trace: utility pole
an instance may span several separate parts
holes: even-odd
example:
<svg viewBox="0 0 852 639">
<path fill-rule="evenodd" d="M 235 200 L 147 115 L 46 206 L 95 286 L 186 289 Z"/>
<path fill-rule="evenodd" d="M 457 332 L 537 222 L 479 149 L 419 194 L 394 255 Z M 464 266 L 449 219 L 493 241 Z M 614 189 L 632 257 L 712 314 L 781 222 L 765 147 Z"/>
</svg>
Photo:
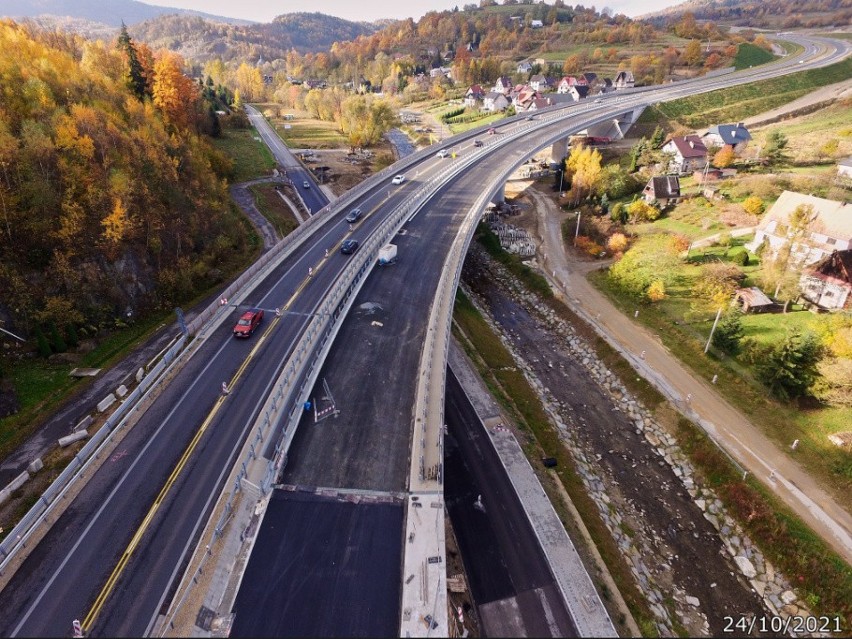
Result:
<svg viewBox="0 0 852 639">
<path fill-rule="evenodd" d="M 580 210 L 579 212 L 578 210 L 577 219 L 577 224 L 575 232 L 574 245 L 575 247 L 576 245 L 579 233 L 581 214 Z"/>
<path fill-rule="evenodd" d="M 705 347 L 704 350 L 704 354 L 707 354 L 712 340 L 712 337 L 714 333 L 720 318 L 722 310 L 721 306 L 718 311 L 712 328 Z"/>
</svg>

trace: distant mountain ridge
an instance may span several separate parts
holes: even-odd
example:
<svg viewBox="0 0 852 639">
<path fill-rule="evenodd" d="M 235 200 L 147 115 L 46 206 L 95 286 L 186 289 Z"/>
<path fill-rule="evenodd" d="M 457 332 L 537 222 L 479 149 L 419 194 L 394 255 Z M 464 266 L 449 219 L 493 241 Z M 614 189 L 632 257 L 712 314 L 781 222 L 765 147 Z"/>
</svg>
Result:
<svg viewBox="0 0 852 639">
<path fill-rule="evenodd" d="M 287 53 L 294 49 L 303 54 L 327 52 L 335 42 L 347 42 L 355 40 L 360 36 L 374 34 L 379 28 L 378 24 L 358 23 L 320 13 L 300 13 L 281 14 L 269 23 L 255 23 L 247 25 L 227 25 L 190 15 L 173 15 L 163 16 L 134 25 L 129 30 L 134 39 L 144 42 L 154 49 L 168 48 L 176 51 L 187 59 L 202 63 L 219 57 L 226 62 L 232 60 L 272 60 L 286 57 Z"/>
<path fill-rule="evenodd" d="M 122 21 L 128 26 L 165 15 L 174 14 L 201 16 L 208 19 L 230 24 L 249 25 L 252 21 L 228 18 L 191 10 L 155 6 L 134 0 L 3 0 L 0 4 L 0 16 L 14 18 L 37 18 L 41 16 L 68 17 L 94 23 L 99 23 L 112 27 L 120 27 Z"/>
<path fill-rule="evenodd" d="M 813 28 L 836 26 L 847 26 L 852 20 L 852 0 L 771 0 L 687 0 L 679 4 L 640 16 L 635 19 L 648 21 L 658 25 L 677 18 L 687 12 L 692 13 L 696 19 L 716 22 L 722 24 L 734 24 L 738 26 L 772 29 Z"/>
</svg>

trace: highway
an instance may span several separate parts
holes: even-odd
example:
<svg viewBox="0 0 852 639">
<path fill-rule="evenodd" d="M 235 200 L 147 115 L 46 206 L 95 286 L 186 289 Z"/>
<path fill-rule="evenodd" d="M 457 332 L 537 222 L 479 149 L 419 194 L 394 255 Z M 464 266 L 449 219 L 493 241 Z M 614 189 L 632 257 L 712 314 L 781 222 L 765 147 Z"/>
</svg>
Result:
<svg viewBox="0 0 852 639">
<path fill-rule="evenodd" d="M 140 636 L 150 630 L 193 544 L 242 442 L 281 366 L 299 343 L 305 326 L 345 264 L 365 257 L 341 255 L 337 249 L 347 236 L 363 241 L 389 212 L 448 161 L 428 156 L 406 172 L 408 180 L 397 187 L 378 179 L 354 204 L 369 212 L 352 232 L 342 218 L 346 212 L 334 208 L 309 241 L 258 285 L 248 301 L 269 311 L 262 331 L 246 342 L 230 337 L 231 320 L 216 329 L 88 483 L 0 594 L 0 632 L 5 636 L 61 636 L 69 634 L 71 619 L 87 619 L 86 630 L 97 636 Z M 345 467 L 336 467 L 322 437 L 333 429 L 301 428 L 291 456 L 288 481 L 319 486 L 371 482 L 379 490 L 404 490 L 410 433 L 410 412 L 417 357 L 426 330 L 424 305 L 430 301 L 450 240 L 483 188 L 540 149 L 595 119 L 605 119 L 641 103 L 698 90 L 694 84 L 641 92 L 634 96 L 612 97 L 597 105 L 580 104 L 564 110 L 572 120 L 525 123 L 522 119 L 510 120 L 500 127 L 508 141 L 512 131 L 531 125 L 522 143 L 503 144 L 504 135 L 490 136 L 485 149 L 473 150 L 473 133 L 453 140 L 462 157 L 480 151 L 482 159 L 441 186 L 437 195 L 408 225 L 400 241 L 402 259 L 396 271 L 384 270 L 369 278 L 360 299 L 381 298 L 405 331 L 382 333 L 384 349 L 373 347 L 380 340 L 353 329 L 344 349 L 334 349 L 324 367 L 336 388 L 347 389 L 348 416 L 373 447 L 385 445 L 379 434 L 389 428 L 385 415 L 396 415 L 393 447 L 383 452 L 393 468 L 382 470 L 368 447 L 351 476 Z M 308 474 L 307 466 L 325 467 L 328 476 Z M 705 82 L 704 88 L 724 85 L 724 77 Z M 225 380 L 233 391 L 224 398 L 219 389 Z M 339 443 L 338 459 L 354 449 Z M 392 384 L 385 384 L 387 370 L 393 370 Z M 285 310 L 279 320 L 272 312 L 276 307 Z M 369 320 L 361 330 L 376 329 Z M 359 413 L 361 402 L 369 412 Z"/>
</svg>

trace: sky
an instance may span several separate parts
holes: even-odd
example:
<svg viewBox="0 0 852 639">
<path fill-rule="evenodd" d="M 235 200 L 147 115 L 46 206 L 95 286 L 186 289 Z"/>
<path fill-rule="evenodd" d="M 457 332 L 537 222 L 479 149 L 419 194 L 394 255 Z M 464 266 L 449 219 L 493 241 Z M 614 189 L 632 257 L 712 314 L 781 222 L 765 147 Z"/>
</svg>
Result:
<svg viewBox="0 0 852 639">
<path fill-rule="evenodd" d="M 215 15 L 264 22 L 269 22 L 278 15 L 296 12 L 319 12 L 355 21 L 372 21 L 383 18 L 400 19 L 410 17 L 418 19 L 428 12 L 451 9 L 457 5 L 460 9 L 466 4 L 478 4 L 478 0 L 407 0 L 403 2 L 396 0 L 324 0 L 320 2 L 312 0 L 199 0 L 141 0 L 148 4 L 196 10 Z M 593 6 L 600 10 L 607 6 L 617 13 L 622 13 L 631 17 L 679 4 L 681 0 L 610 0 L 606 2 L 595 2 L 576 0 L 567 0 L 566 4 L 572 5 L 581 4 L 588 7 Z"/>
</svg>

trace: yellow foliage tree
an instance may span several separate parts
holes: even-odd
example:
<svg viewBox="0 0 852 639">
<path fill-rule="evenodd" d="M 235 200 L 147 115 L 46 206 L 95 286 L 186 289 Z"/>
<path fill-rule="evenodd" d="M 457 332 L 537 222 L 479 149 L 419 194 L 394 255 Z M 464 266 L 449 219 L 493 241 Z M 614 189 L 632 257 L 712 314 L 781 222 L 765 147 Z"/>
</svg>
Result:
<svg viewBox="0 0 852 639">
<path fill-rule="evenodd" d="M 764 212 L 765 208 L 763 200 L 756 196 L 750 196 L 743 201 L 742 206 L 747 213 L 751 215 L 760 215 Z"/>
<path fill-rule="evenodd" d="M 732 148 L 726 145 L 716 152 L 713 158 L 713 165 L 719 168 L 726 168 L 732 165 L 736 157 Z"/>
<path fill-rule="evenodd" d="M 178 54 L 168 51 L 162 51 L 154 64 L 153 102 L 161 111 L 167 121 L 173 125 L 182 129 L 186 129 L 194 119 L 196 104 L 199 97 L 198 85 L 183 73 L 183 60 Z"/>
<path fill-rule="evenodd" d="M 102 236 L 110 257 L 114 257 L 118 246 L 127 236 L 131 228 L 131 221 L 127 211 L 123 203 L 120 199 L 116 199 L 110 214 L 102 220 L 101 224 L 103 228 L 103 232 Z"/>
<path fill-rule="evenodd" d="M 661 301 L 666 298 L 666 290 L 664 281 L 660 280 L 655 280 L 649 286 L 646 294 L 649 300 L 653 302 Z"/>
</svg>

